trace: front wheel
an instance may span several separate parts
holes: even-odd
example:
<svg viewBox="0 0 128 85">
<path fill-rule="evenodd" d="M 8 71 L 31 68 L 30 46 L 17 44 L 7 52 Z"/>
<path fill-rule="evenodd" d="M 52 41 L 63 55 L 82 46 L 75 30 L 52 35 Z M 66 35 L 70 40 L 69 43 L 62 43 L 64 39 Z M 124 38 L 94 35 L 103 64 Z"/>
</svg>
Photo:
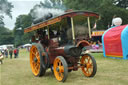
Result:
<svg viewBox="0 0 128 85">
<path fill-rule="evenodd" d="M 42 58 L 41 52 L 42 54 L 40 47 L 40 45 L 39 44 L 36 44 L 32 45 L 32 46 L 30 50 L 30 63 L 32 71 L 35 76 L 43 76 L 44 75 L 46 70 L 41 64 L 42 63 L 41 56 Z"/>
<path fill-rule="evenodd" d="M 68 73 L 68 66 L 66 60 L 61 56 L 59 56 L 55 58 L 53 68 L 54 66 L 54 74 L 57 80 L 63 82 L 67 79 Z"/>
<path fill-rule="evenodd" d="M 97 69 L 97 65 L 95 60 L 94 57 L 89 54 L 84 54 L 86 55 L 83 55 L 80 62 L 81 62 L 82 68 L 81 66 L 82 72 L 83 72 L 85 76 L 89 77 L 93 77 L 96 73 Z"/>
</svg>

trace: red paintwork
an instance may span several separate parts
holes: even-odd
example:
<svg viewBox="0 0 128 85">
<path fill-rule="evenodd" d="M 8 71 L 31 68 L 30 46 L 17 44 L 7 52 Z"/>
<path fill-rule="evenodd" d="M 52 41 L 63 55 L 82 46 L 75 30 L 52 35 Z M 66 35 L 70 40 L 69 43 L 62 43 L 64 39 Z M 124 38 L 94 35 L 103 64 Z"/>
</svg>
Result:
<svg viewBox="0 0 128 85">
<path fill-rule="evenodd" d="M 107 31 L 104 37 L 104 43 L 105 51 L 106 55 L 114 55 L 123 56 L 122 49 L 121 37 L 121 33 L 123 30 L 127 25 L 121 25 L 123 26 L 118 26 L 109 30 L 110 31 Z"/>
<path fill-rule="evenodd" d="M 59 46 L 58 42 L 56 42 L 51 39 L 50 41 L 49 39 L 49 45 L 47 49 L 46 50 L 47 54 L 48 53 L 50 61 L 50 64 L 53 64 L 54 60 L 57 56 L 62 56 L 66 57 L 66 54 L 64 52 L 64 46 Z M 81 44 L 84 48 L 84 46 L 89 46 L 89 42 L 88 41 L 82 40 L 83 41 L 79 41 L 76 45 L 78 48 Z M 73 56 L 67 59 L 67 60 L 72 62 L 76 61 L 75 60 Z M 77 64 L 77 59 L 76 62 Z"/>
<path fill-rule="evenodd" d="M 82 40 L 78 42 L 76 46 L 78 47 L 81 46 L 83 47 L 88 46 L 90 45 L 88 41 Z"/>
<path fill-rule="evenodd" d="M 52 65 L 54 60 L 57 56 L 65 56 L 64 53 L 64 47 L 62 47 L 64 46 L 60 47 L 58 42 L 56 40 L 56 42 L 52 39 L 50 40 L 49 41 L 49 45 L 47 49 L 46 50 L 49 56 L 50 62 Z"/>
</svg>

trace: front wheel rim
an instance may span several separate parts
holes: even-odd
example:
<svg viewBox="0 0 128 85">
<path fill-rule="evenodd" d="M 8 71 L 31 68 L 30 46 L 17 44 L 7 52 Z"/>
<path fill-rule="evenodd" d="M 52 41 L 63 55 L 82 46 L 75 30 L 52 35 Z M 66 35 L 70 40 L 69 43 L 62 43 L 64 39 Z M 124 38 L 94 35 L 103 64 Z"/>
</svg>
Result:
<svg viewBox="0 0 128 85">
<path fill-rule="evenodd" d="M 81 67 L 82 71 L 84 74 L 84 75 L 88 77 L 92 75 L 93 71 L 93 64 L 92 60 L 88 55 L 84 55 L 83 57 L 82 55 L 81 62 L 81 63 L 83 67 Z"/>
<path fill-rule="evenodd" d="M 58 81 L 62 81 L 64 77 L 64 67 L 60 59 L 58 58 L 56 58 L 54 64 L 54 72 L 55 76 Z"/>
<path fill-rule="evenodd" d="M 33 74 L 36 76 L 39 74 L 40 70 L 40 58 L 38 50 L 36 47 L 37 46 L 32 46 L 30 52 L 30 62 Z"/>
</svg>

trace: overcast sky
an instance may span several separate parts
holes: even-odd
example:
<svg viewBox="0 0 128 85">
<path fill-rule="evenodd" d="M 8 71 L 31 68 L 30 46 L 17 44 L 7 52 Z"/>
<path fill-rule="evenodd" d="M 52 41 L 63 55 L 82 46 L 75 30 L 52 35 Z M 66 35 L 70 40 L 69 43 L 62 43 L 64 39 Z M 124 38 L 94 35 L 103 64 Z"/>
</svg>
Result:
<svg viewBox="0 0 128 85">
<path fill-rule="evenodd" d="M 30 10 L 31 9 L 32 9 L 35 4 L 39 4 L 41 2 L 39 1 L 44 1 L 42 0 L 7 0 L 10 2 L 14 5 L 14 8 L 12 10 L 12 14 L 13 18 L 11 19 L 7 16 L 6 15 L 4 19 L 5 27 L 6 27 L 12 30 L 14 27 L 14 26 L 16 19 L 17 16 L 23 14 L 28 14 Z"/>
</svg>

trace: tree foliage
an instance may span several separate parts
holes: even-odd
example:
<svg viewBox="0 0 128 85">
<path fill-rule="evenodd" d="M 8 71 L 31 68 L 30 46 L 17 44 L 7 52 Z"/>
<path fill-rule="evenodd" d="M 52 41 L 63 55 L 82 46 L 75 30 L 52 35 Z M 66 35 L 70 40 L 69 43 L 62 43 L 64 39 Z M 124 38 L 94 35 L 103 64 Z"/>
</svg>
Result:
<svg viewBox="0 0 128 85">
<path fill-rule="evenodd" d="M 8 29 L 4 27 L 0 27 L 0 45 L 7 44 L 13 44 L 14 42 L 14 38 L 12 34 L 12 33 L 13 32 Z"/>
<path fill-rule="evenodd" d="M 109 6 L 106 4 L 102 5 L 99 9 L 100 11 L 97 12 L 100 13 L 101 19 L 101 21 L 100 19 L 98 25 L 99 29 L 107 29 L 109 24 L 109 28 L 111 26 L 113 17 L 121 17 L 123 21 L 123 24 L 127 24 L 128 20 L 127 21 L 128 17 L 127 14 L 128 16 L 128 11 L 125 9 L 120 8 L 113 5 Z"/>
<path fill-rule="evenodd" d="M 11 10 L 13 7 L 13 5 L 9 2 L 6 0 L 0 0 L 0 26 L 4 26 L 4 23 L 3 21 L 4 15 L 10 16 L 8 17 L 12 18 L 11 11 Z"/>
<path fill-rule="evenodd" d="M 116 6 L 123 8 L 128 8 L 128 0 L 115 0 L 113 1 Z"/>
<path fill-rule="evenodd" d="M 128 13 L 128 10 L 125 9 L 127 4 L 119 5 L 120 4 L 127 1 L 128 0 L 71 0 L 73 1 L 69 0 L 64 0 L 65 5 L 69 8 L 67 9 L 82 10 L 86 10 L 95 12 L 100 14 L 101 18 L 98 22 L 98 29 L 107 29 L 109 24 L 110 26 L 111 24 L 111 22 L 113 18 L 113 16 L 121 17 L 123 20 L 123 24 L 127 24 L 128 20 L 128 15 L 127 17 Z M 122 8 L 119 7 L 124 7 Z"/>
<path fill-rule="evenodd" d="M 5 44 L 13 44 L 14 42 L 14 38 L 12 34 L 13 32 L 9 30 L 9 29 L 4 27 L 4 24 L 3 19 L 5 15 L 10 16 L 8 17 L 12 18 L 11 11 L 11 10 L 13 7 L 13 5 L 9 2 L 6 0 L 0 0 L 0 45 Z"/>
<path fill-rule="evenodd" d="M 3 20 L 4 16 L 2 15 L 0 15 L 0 27 L 4 27 L 4 23 Z"/>
<path fill-rule="evenodd" d="M 31 15 L 19 15 L 16 20 L 14 31 L 15 41 L 15 46 L 18 46 L 29 42 L 30 40 L 31 32 L 30 34 L 28 33 L 29 34 L 24 34 L 24 28 L 26 28 L 30 26 L 31 26 L 32 22 L 32 18 Z"/>
</svg>

